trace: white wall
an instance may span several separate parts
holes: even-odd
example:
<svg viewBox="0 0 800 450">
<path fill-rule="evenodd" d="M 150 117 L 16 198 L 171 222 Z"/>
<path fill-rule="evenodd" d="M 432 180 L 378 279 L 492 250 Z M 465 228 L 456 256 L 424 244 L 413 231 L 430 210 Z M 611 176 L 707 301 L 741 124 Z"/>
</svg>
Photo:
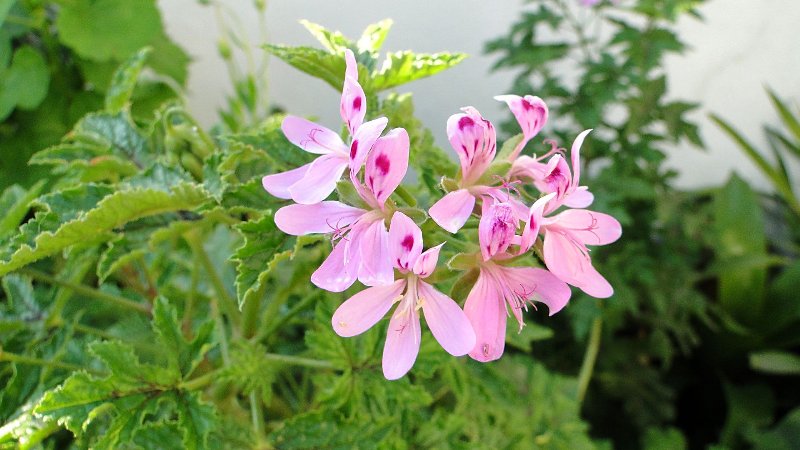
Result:
<svg viewBox="0 0 800 450">
<path fill-rule="evenodd" d="M 683 145 L 671 151 L 670 164 L 680 171 L 679 185 L 688 187 L 718 184 L 724 180 L 733 168 L 762 188 L 768 185 L 749 162 L 705 116 L 710 110 L 719 113 L 762 147 L 767 146 L 760 132 L 762 123 L 779 124 L 762 87 L 768 85 L 784 96 L 800 100 L 800 41 L 797 30 L 800 19 L 800 0 L 711 0 L 701 10 L 707 21 L 684 20 L 679 27 L 679 34 L 692 47 L 686 55 L 671 58 L 667 64 L 672 82 L 670 90 L 675 97 L 701 102 L 703 110 L 695 116 L 702 123 L 702 133 L 708 145 L 707 153 Z M 503 106 L 491 99 L 493 95 L 504 93 L 511 83 L 512 73 L 488 73 L 494 58 L 482 56 L 482 47 L 487 40 L 504 34 L 523 6 L 523 0 L 494 1 L 462 0 L 357 1 L 283 0 L 268 3 L 267 32 L 270 42 L 317 46 L 316 42 L 297 21 L 306 19 L 356 37 L 367 24 L 389 17 L 396 22 L 383 48 L 391 50 L 411 49 L 422 52 L 449 51 L 465 52 L 472 56 L 458 66 L 429 79 L 418 81 L 403 87 L 403 91 L 413 91 L 418 115 L 435 133 L 441 145 L 445 146 L 444 125 L 447 117 L 466 104 L 476 106 L 488 119 L 504 118 Z M 196 0 L 160 0 L 168 33 L 194 57 L 189 82 L 189 107 L 207 125 L 217 119 L 216 110 L 222 105 L 228 82 L 224 66 L 216 53 L 217 32 L 212 9 L 197 7 Z M 338 126 L 338 93 L 326 85 L 274 59 L 269 63 L 270 99 L 295 114 L 317 116 L 324 125 Z M 243 28 L 255 43 L 259 42 L 258 22 L 249 0 L 230 0 L 227 6 L 238 12 Z M 800 180 L 798 165 L 793 165 L 795 177 Z"/>
</svg>

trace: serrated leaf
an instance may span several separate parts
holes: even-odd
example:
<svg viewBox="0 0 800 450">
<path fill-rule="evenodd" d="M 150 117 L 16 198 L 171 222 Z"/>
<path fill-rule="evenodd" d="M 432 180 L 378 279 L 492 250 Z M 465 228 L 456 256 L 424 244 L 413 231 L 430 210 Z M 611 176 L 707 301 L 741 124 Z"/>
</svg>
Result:
<svg viewBox="0 0 800 450">
<path fill-rule="evenodd" d="M 240 224 L 236 228 L 244 239 L 244 244 L 236 250 L 233 258 L 236 262 L 236 283 L 237 296 L 240 308 L 247 302 L 252 301 L 252 296 L 259 292 L 268 275 L 276 263 L 287 258 L 291 255 L 291 251 L 284 251 L 284 247 L 288 239 L 287 235 L 278 229 L 271 214 L 254 221 Z"/>
<path fill-rule="evenodd" d="M 300 23 L 330 52 L 336 54 L 343 54 L 346 49 L 350 49 L 355 50 L 355 43 L 347 38 L 338 31 L 333 32 L 326 29 L 321 25 L 305 20 L 301 20 Z"/>
<path fill-rule="evenodd" d="M 88 142 L 94 145 L 108 148 L 112 154 L 124 158 L 128 158 L 140 167 L 146 167 L 152 160 L 152 150 L 146 138 L 142 133 L 133 123 L 129 115 L 122 113 L 117 114 L 99 113 L 93 113 L 87 115 L 78 122 L 69 136 L 73 139 L 78 139 L 82 142 Z"/>
<path fill-rule="evenodd" d="M 18 227 L 30 208 L 30 204 L 39 194 L 45 184 L 45 180 L 40 180 L 27 190 L 17 185 L 13 185 L 7 188 L 0 197 L 0 211 L 3 211 L 4 216 L 0 220 L 0 239 L 14 232 Z"/>
<path fill-rule="evenodd" d="M 111 83 L 106 94 L 105 103 L 105 109 L 110 113 L 115 114 L 130 108 L 130 101 L 140 73 L 145 65 L 146 59 L 153 49 L 146 47 L 137 52 L 121 65 L 117 69 L 112 77 Z"/>
<path fill-rule="evenodd" d="M 269 441 L 278 448 L 289 450 L 324 448 L 328 449 L 379 448 L 381 440 L 389 433 L 393 424 L 386 419 L 378 421 L 353 421 L 337 420 L 329 414 L 324 414 L 320 412 L 314 412 L 297 415 L 285 422 L 282 427 L 268 435 Z"/>
<path fill-rule="evenodd" d="M 216 424 L 218 420 L 215 408 L 201 401 L 197 393 L 187 393 L 180 396 L 177 401 L 178 421 L 178 426 L 183 432 L 183 444 L 185 449 L 190 450 L 203 449 L 207 448 L 208 435 L 216 428 Z"/>
<path fill-rule="evenodd" d="M 159 297 L 154 301 L 153 318 L 153 327 L 158 337 L 161 347 L 166 350 L 169 365 L 179 371 L 184 378 L 189 376 L 200 363 L 208 351 L 212 347 L 211 340 L 213 329 L 213 322 L 209 321 L 204 322 L 197 331 L 194 339 L 190 341 L 183 336 L 175 308 L 163 297 Z"/>
<path fill-rule="evenodd" d="M 456 65 L 467 56 L 462 53 L 448 53 L 418 54 L 408 51 L 400 51 L 388 55 L 379 72 L 373 76 L 371 86 L 376 92 L 392 88 L 412 81 L 430 76 Z"/>
<path fill-rule="evenodd" d="M 521 133 L 513 136 L 504 142 L 500 150 L 497 154 L 494 161 L 496 162 L 503 161 L 507 161 L 509 156 L 510 156 L 518 144 L 524 139 L 524 135 Z"/>
<path fill-rule="evenodd" d="M 343 56 L 334 55 L 321 50 L 309 47 L 292 47 L 268 44 L 264 48 L 272 54 L 294 67 L 310 75 L 323 80 L 335 89 L 341 89 L 344 81 L 345 67 L 345 62 Z"/>
<path fill-rule="evenodd" d="M 144 256 L 147 252 L 147 246 L 149 235 L 146 231 L 121 234 L 109 242 L 107 247 L 102 253 L 97 265 L 96 272 L 100 283 L 104 282 L 109 276 L 128 264 Z"/>
<path fill-rule="evenodd" d="M 191 210 L 199 206 L 207 200 L 207 193 L 199 186 L 189 183 L 183 183 L 174 186 L 169 192 L 152 189 L 136 189 L 114 192 L 111 188 L 94 185 L 84 185 L 61 192 L 70 193 L 69 197 L 62 196 L 50 197 L 61 201 L 43 204 L 49 211 L 39 212 L 35 218 L 24 226 L 12 247 L 0 252 L 0 276 L 32 262 L 55 254 L 76 244 L 85 245 L 92 242 L 99 242 L 110 238 L 109 232 L 131 221 L 145 217 L 173 211 Z"/>
<path fill-rule="evenodd" d="M 160 15 L 154 0 L 140 0 L 135 8 L 131 8 L 126 0 L 76 0 L 62 4 L 55 27 L 59 30 L 59 39 L 83 58 L 99 61 L 120 60 L 128 57 L 139 49 L 148 45 L 162 34 L 162 24 Z"/>
<path fill-rule="evenodd" d="M 376 54 L 382 46 L 393 24 L 392 19 L 385 19 L 376 23 L 368 25 L 358 40 L 356 45 L 359 53 L 365 53 Z"/>
</svg>

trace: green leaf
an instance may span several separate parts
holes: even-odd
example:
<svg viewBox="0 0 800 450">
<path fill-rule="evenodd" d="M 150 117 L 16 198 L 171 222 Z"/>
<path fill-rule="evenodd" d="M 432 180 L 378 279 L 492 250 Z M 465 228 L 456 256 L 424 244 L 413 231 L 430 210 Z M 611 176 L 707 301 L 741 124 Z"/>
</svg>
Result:
<svg viewBox="0 0 800 450">
<path fill-rule="evenodd" d="M 83 58 L 98 61 L 121 60 L 153 42 L 162 35 L 162 24 L 159 12 L 154 0 L 140 0 L 134 9 L 126 0 L 76 0 L 63 3 L 56 22 L 60 40 Z"/>
<path fill-rule="evenodd" d="M 69 137 L 74 141 L 108 148 L 113 155 L 123 158 L 128 158 L 140 167 L 146 167 L 152 159 L 152 149 L 145 136 L 133 123 L 129 115 L 122 113 L 117 114 L 99 113 L 93 113 L 86 116 L 77 123 Z"/>
<path fill-rule="evenodd" d="M 758 431 L 751 434 L 748 439 L 754 448 L 776 450 L 790 450 L 800 447 L 800 408 L 795 408 L 786 415 L 777 425 L 766 431 Z"/>
<path fill-rule="evenodd" d="M 524 135 L 520 133 L 514 136 L 513 136 L 504 142 L 500 150 L 497 154 L 495 158 L 496 162 L 509 160 L 507 159 L 512 153 L 518 144 L 524 139 Z"/>
<path fill-rule="evenodd" d="M 45 184 L 45 180 L 41 180 L 27 190 L 17 185 L 13 185 L 4 190 L 0 198 L 0 211 L 4 211 L 4 215 L 0 221 L 0 239 L 14 232 L 29 211 L 31 202 L 38 196 Z"/>
<path fill-rule="evenodd" d="M 108 247 L 103 251 L 98 262 L 96 272 L 100 283 L 103 283 L 109 276 L 128 264 L 142 257 L 147 254 L 147 245 L 149 232 L 123 233 L 108 243 Z"/>
<path fill-rule="evenodd" d="M 506 342 L 511 346 L 527 352 L 532 351 L 532 342 L 552 338 L 554 334 L 553 330 L 533 322 L 527 322 L 520 331 L 515 324 L 507 328 L 506 335 Z"/>
<path fill-rule="evenodd" d="M 0 0 L 0 26 L 4 23 L 8 13 L 13 6 L 16 2 L 16 0 Z"/>
<path fill-rule="evenodd" d="M 373 76 L 371 87 L 377 92 L 395 87 L 412 81 L 430 76 L 456 65 L 466 58 L 466 54 L 460 53 L 448 53 L 418 54 L 408 51 L 400 51 L 388 55 L 379 72 Z"/>
<path fill-rule="evenodd" d="M 11 247 L 0 252 L 0 276 L 32 262 L 55 254 L 77 244 L 85 245 L 110 239 L 110 232 L 128 222 L 145 217 L 169 212 L 195 209 L 207 200 L 207 193 L 199 186 L 189 183 L 182 183 L 174 186 L 167 192 L 163 190 L 139 188 L 114 192 L 111 188 L 88 184 L 46 196 L 41 202 L 47 210 L 37 213 L 35 218 L 26 225 Z"/>
<path fill-rule="evenodd" d="M 255 221 L 243 223 L 236 227 L 244 239 L 244 244 L 236 250 L 233 258 L 236 262 L 236 283 L 237 296 L 240 308 L 247 302 L 253 301 L 255 294 L 263 295 L 264 284 L 271 271 L 279 261 L 286 259 L 291 255 L 291 251 L 284 248 L 288 240 L 287 235 L 278 229 L 271 214 Z"/>
<path fill-rule="evenodd" d="M 43 57 L 37 50 L 30 46 L 22 46 L 15 51 L 10 67 L 4 71 L 0 69 L 0 120 L 4 119 L 17 107 L 28 110 L 36 108 L 45 98 L 48 91 L 50 80 L 49 70 Z"/>
<path fill-rule="evenodd" d="M 796 140 L 800 141 L 800 121 L 789 109 L 786 105 L 771 89 L 767 89 L 768 94 L 773 105 L 779 114 L 780 117 L 785 126 L 794 136 Z"/>
<path fill-rule="evenodd" d="M 393 24 L 392 19 L 385 19 L 376 23 L 368 25 L 357 42 L 357 48 L 359 53 L 365 53 L 376 54 L 382 46 Z"/>
<path fill-rule="evenodd" d="M 112 78 L 111 83 L 106 94 L 105 105 L 105 109 L 110 113 L 115 114 L 130 108 L 130 101 L 140 73 L 144 66 L 148 55 L 153 50 L 147 47 L 138 51 L 118 68 L 115 72 Z"/>
<path fill-rule="evenodd" d="M 269 52 L 294 67 L 310 75 L 323 80 L 335 89 L 340 90 L 343 84 L 346 65 L 343 56 L 336 55 L 317 49 L 309 47 L 293 47 L 278 45 L 267 44 L 264 48 Z"/>
<path fill-rule="evenodd" d="M 742 257 L 763 258 L 766 253 L 766 241 L 763 218 L 757 197 L 748 184 L 734 174 L 729 181 L 715 196 L 714 205 L 716 255 L 722 265 L 728 260 L 735 260 Z M 750 323 L 764 312 L 763 307 L 767 271 L 765 266 L 726 269 L 719 277 L 719 297 L 722 307 L 741 323 Z"/>
<path fill-rule="evenodd" d="M 686 449 L 688 446 L 686 439 L 679 429 L 673 428 L 648 428 L 645 433 L 642 439 L 642 448 L 646 450 L 679 450 Z"/>
<path fill-rule="evenodd" d="M 186 379 L 201 362 L 212 346 L 211 338 L 214 327 L 212 321 L 206 321 L 196 332 L 194 339 L 190 341 L 184 338 L 175 308 L 163 297 L 159 297 L 154 301 L 153 318 L 153 327 L 158 337 L 161 348 L 167 351 L 169 367 L 175 367 Z"/>
<path fill-rule="evenodd" d="M 269 441 L 277 448 L 288 450 L 323 448 L 330 449 L 379 448 L 381 440 L 387 436 L 393 424 L 389 420 L 370 421 L 360 420 L 346 421 L 321 412 L 312 412 L 297 415 L 293 417 L 268 436 Z"/>
<path fill-rule="evenodd" d="M 770 374 L 785 375 L 800 375 L 800 356 L 787 352 L 774 350 L 772 351 L 763 351 L 749 354 L 749 359 L 750 367 L 758 371 Z"/>
<path fill-rule="evenodd" d="M 302 19 L 300 22 L 330 53 L 343 55 L 345 50 L 348 49 L 355 50 L 355 43 L 347 38 L 338 31 L 332 32 L 326 29 L 322 26 Z"/>
</svg>

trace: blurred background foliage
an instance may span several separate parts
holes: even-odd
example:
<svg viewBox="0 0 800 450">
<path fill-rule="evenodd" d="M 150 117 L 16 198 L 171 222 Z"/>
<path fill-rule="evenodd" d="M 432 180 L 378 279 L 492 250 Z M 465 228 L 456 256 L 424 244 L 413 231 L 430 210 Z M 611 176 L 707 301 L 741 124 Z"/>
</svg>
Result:
<svg viewBox="0 0 800 450">
<path fill-rule="evenodd" d="M 595 209 L 618 216 L 625 230 L 619 243 L 593 252 L 594 262 L 617 290 L 613 298 L 599 301 L 577 293 L 561 315 L 528 314 L 523 334 L 509 333 L 507 355 L 489 365 L 449 357 L 425 335 L 417 364 L 406 379 L 387 383 L 380 373 L 382 326 L 354 339 L 340 339 L 329 327 L 331 313 L 346 296 L 308 288 L 307 280 L 327 251 L 323 239 L 286 237 L 275 228 L 270 212 L 282 204 L 262 192 L 260 177 L 307 161 L 280 133 L 281 116 L 269 107 L 263 55 L 243 36 L 222 2 L 203 1 L 201 7 L 215 8 L 220 32 L 218 51 L 227 63 L 232 92 L 215 128 L 203 131 L 182 104 L 189 57 L 165 36 L 155 1 L 89 0 L 0 0 L 0 203 L 6 213 L 0 222 L 0 269 L 4 298 L 0 311 L 0 447 L 5 448 L 518 448 L 797 448 L 800 444 L 800 301 L 800 209 L 790 168 L 800 156 L 800 108 L 779 93 L 768 92 L 782 127 L 764 127 L 770 148 L 758 149 L 720 114 L 711 117 L 731 138 L 730 151 L 743 151 L 774 186 L 774 192 L 757 192 L 734 173 L 725 185 L 693 191 L 677 190 L 663 160 L 681 139 L 703 149 L 694 114 L 698 104 L 670 97 L 664 58 L 687 48 L 673 28 L 681 17 L 695 17 L 703 0 L 603 1 L 591 8 L 569 0 L 530 0 L 509 32 L 485 45 L 497 68 L 517 72 L 511 93 L 539 95 L 549 103 L 552 120 L 544 134 L 566 145 L 584 128 L 596 129 L 583 147 L 585 182 L 596 195 Z M 413 114 L 413 97 L 392 92 L 395 87 L 456 65 L 464 54 L 379 53 L 392 21 L 369 26 L 358 40 L 305 22 L 323 48 L 268 45 L 266 51 L 340 90 L 345 47 L 356 52 L 371 117 L 383 115 L 409 131 L 417 183 L 408 190 L 423 207 L 439 194 L 438 179 L 454 170 L 454 162 Z M 461 301 L 454 277 L 438 280 Z M 540 153 L 547 148 L 534 139 L 525 152 Z M 264 2 L 255 1 L 254 14 L 267 14 Z M 504 129 L 515 133 L 511 116 Z"/>
</svg>

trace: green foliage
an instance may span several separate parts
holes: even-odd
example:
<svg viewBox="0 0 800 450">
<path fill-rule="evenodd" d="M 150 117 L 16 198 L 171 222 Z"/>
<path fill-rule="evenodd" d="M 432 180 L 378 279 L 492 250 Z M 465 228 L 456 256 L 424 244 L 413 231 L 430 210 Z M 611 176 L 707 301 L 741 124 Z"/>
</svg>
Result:
<svg viewBox="0 0 800 450">
<path fill-rule="evenodd" d="M 340 89 L 344 81 L 345 62 L 343 58 L 346 48 L 353 51 L 359 64 L 359 81 L 368 97 L 380 92 L 418 79 L 427 77 L 454 66 L 462 61 L 467 55 L 459 53 L 418 54 L 410 51 L 388 53 L 382 64 L 378 67 L 378 52 L 389 31 L 392 21 L 385 20 L 367 27 L 357 42 L 350 40 L 338 32 L 331 32 L 316 24 L 306 21 L 301 22 L 308 30 L 326 49 L 322 50 L 309 47 L 292 47 L 270 44 L 265 46 L 266 50 L 296 68 L 310 75 L 321 79 L 336 89 Z"/>
<path fill-rule="evenodd" d="M 233 257 L 237 263 L 236 289 L 240 309 L 245 303 L 255 301 L 254 296 L 263 294 L 267 278 L 277 262 L 290 256 L 292 251 L 282 251 L 288 239 L 287 235 L 278 229 L 271 215 L 267 215 L 256 221 L 243 223 L 237 227 L 244 240 L 244 244 L 236 252 Z"/>
<path fill-rule="evenodd" d="M 158 75 L 140 83 L 136 90 L 127 94 L 134 102 L 134 116 L 147 115 L 162 102 L 176 95 L 175 89 L 184 86 L 187 74 L 188 56 L 165 35 L 155 0 L 143 0 L 132 4 L 115 0 L 80 0 L 65 2 L 4 1 L 0 6 L 0 101 L 0 189 L 14 183 L 29 186 L 46 176 L 50 168 L 39 166 L 31 168 L 25 165 L 33 152 L 57 142 L 83 114 L 101 107 L 104 93 L 117 65 L 146 45 L 154 49 L 146 64 Z"/>
</svg>

